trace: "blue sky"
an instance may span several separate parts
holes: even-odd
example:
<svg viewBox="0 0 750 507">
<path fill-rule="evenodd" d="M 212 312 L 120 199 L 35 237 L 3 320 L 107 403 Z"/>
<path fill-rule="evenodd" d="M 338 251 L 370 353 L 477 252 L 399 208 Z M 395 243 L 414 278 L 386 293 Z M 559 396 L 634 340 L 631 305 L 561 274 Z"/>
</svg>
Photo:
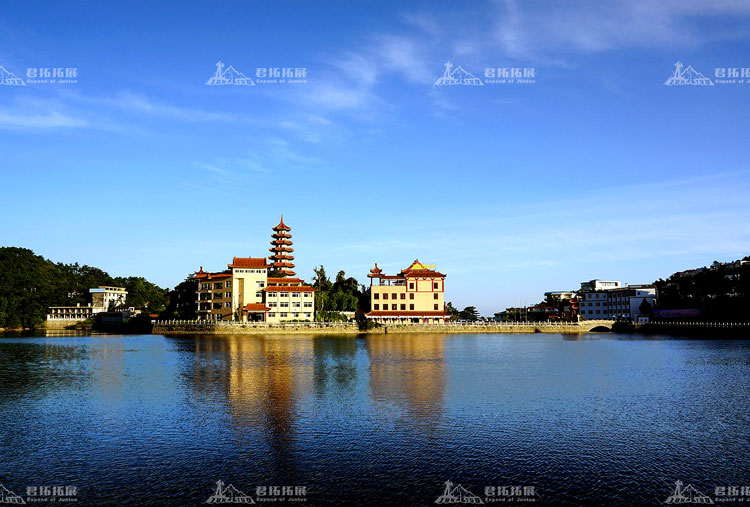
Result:
<svg viewBox="0 0 750 507">
<path fill-rule="evenodd" d="M 447 298 L 457 306 L 476 305 L 483 314 L 542 299 L 543 291 L 570 289 L 593 277 L 641 284 L 680 270 L 750 255 L 749 84 L 663 86 L 678 60 L 713 79 L 715 68 L 750 67 L 750 5 L 746 0 L 631 2 L 419 2 L 65 2 L 4 2 L 0 8 L 0 65 L 25 80 L 27 68 L 77 68 L 77 83 L 0 86 L 0 209 L 4 213 L 0 244 L 28 247 L 52 260 L 93 264 L 115 275 L 141 275 L 170 288 L 199 267 L 221 270 L 233 256 L 266 256 L 270 231 L 282 212 L 294 235 L 298 273 L 309 280 L 314 265 L 323 264 L 332 275 L 341 268 L 362 282 L 375 261 L 389 273 L 404 268 L 416 257 L 447 274 Z M 205 86 L 219 60 L 254 78 L 257 67 L 306 67 L 306 83 L 246 86 Z M 433 87 L 447 60 L 483 79 L 485 67 L 535 68 L 535 83 Z"/>
</svg>

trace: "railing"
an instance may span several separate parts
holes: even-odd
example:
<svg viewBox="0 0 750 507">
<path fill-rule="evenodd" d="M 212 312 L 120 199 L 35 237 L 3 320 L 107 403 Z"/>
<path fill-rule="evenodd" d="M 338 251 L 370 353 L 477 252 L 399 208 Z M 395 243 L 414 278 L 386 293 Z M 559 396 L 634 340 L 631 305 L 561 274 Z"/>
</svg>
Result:
<svg viewBox="0 0 750 507">
<path fill-rule="evenodd" d="M 203 320 L 156 320 L 153 325 L 170 326 L 185 326 L 192 325 L 206 327 L 248 327 L 255 328 L 284 327 L 342 327 L 356 325 L 352 322 L 334 322 L 312 321 L 290 322 L 280 322 L 276 323 L 260 322 L 225 321 Z"/>
<path fill-rule="evenodd" d="M 741 328 L 750 327 L 750 322 L 708 322 L 686 321 L 652 321 L 643 324 L 662 326 L 696 327 L 721 328 Z"/>
</svg>

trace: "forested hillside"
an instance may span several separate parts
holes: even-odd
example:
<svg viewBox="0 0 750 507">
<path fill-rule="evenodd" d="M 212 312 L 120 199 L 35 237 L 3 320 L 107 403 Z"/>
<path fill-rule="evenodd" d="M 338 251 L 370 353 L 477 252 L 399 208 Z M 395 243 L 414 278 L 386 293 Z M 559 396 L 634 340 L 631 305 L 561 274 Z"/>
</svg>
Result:
<svg viewBox="0 0 750 507">
<path fill-rule="evenodd" d="M 36 254 L 28 249 L 16 247 L 0 247 L 0 328 L 37 327 L 43 323 L 49 307 L 90 303 L 88 289 L 102 285 L 125 287 L 128 292 L 126 306 L 157 312 L 164 310 L 167 291 L 141 277 L 112 277 L 101 269 L 87 265 L 55 263 Z"/>
</svg>

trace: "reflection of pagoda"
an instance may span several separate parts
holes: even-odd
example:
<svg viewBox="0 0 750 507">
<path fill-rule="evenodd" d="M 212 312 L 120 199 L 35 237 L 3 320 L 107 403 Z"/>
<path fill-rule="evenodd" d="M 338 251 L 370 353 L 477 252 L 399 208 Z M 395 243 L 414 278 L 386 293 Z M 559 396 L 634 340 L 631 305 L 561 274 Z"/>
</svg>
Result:
<svg viewBox="0 0 750 507">
<path fill-rule="evenodd" d="M 271 242 L 272 248 L 268 250 L 273 253 L 269 258 L 271 261 L 271 269 L 275 270 L 278 276 L 295 276 L 296 274 L 292 269 L 296 266 L 290 261 L 294 261 L 292 243 L 291 239 L 292 235 L 288 232 L 292 230 L 284 223 L 282 213 L 280 223 L 273 228 L 272 240 Z"/>
</svg>

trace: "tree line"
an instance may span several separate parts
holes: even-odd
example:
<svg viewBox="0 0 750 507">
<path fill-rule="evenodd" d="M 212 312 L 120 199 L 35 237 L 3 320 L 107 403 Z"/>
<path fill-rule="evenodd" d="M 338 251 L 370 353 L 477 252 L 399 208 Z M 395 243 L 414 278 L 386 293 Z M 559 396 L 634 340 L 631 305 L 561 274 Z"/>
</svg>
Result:
<svg viewBox="0 0 750 507">
<path fill-rule="evenodd" d="M 0 247 L 0 328 L 34 328 L 42 325 L 50 306 L 73 306 L 77 304 L 86 305 L 91 301 L 88 289 L 102 285 L 123 287 L 129 292 L 124 306 L 156 313 L 164 311 L 167 295 L 167 291 L 141 277 L 113 277 L 101 269 L 87 265 L 56 263 L 35 254 L 29 249 L 17 247 Z"/>
</svg>

